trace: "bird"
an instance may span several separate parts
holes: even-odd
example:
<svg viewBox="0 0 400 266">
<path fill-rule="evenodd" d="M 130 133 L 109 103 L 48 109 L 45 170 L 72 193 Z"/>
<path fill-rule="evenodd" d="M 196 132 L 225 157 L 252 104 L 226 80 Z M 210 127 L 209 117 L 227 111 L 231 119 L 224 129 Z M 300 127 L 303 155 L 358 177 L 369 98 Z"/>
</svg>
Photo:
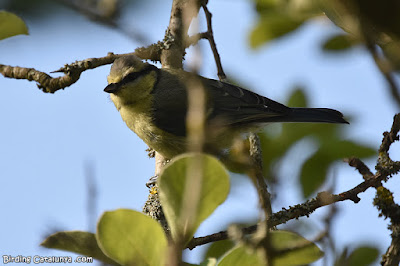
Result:
<svg viewBox="0 0 400 266">
<path fill-rule="evenodd" d="M 336 110 L 327 108 L 291 108 L 243 88 L 222 81 L 210 79 L 180 69 L 160 68 L 143 61 L 134 54 L 116 59 L 111 67 L 110 73 L 107 78 L 108 84 L 104 91 L 110 94 L 111 99 L 127 126 L 141 138 L 148 146 L 168 159 L 188 151 L 186 120 L 188 108 L 188 81 L 197 79 L 204 88 L 206 97 L 205 110 L 205 125 L 204 152 L 217 155 L 229 148 L 235 136 L 263 128 L 267 123 L 284 122 L 310 122 L 333 123 L 348 123 L 343 117 L 342 113 Z"/>
</svg>

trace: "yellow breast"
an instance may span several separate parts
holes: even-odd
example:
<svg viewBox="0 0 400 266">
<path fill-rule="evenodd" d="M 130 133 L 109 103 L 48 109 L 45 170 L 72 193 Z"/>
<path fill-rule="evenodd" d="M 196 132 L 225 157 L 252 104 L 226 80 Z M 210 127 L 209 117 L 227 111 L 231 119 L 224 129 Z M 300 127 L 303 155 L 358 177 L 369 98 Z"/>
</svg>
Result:
<svg viewBox="0 0 400 266">
<path fill-rule="evenodd" d="M 177 155 L 184 152 L 186 148 L 186 139 L 182 137 L 175 136 L 169 133 L 162 130 L 155 126 L 151 117 L 151 112 L 144 112 L 140 109 L 143 105 L 146 106 L 151 106 L 144 103 L 137 105 L 133 105 L 123 106 L 119 109 L 122 118 L 130 129 L 136 133 L 147 145 L 163 155 L 164 157 L 168 158 L 172 158 Z"/>
</svg>

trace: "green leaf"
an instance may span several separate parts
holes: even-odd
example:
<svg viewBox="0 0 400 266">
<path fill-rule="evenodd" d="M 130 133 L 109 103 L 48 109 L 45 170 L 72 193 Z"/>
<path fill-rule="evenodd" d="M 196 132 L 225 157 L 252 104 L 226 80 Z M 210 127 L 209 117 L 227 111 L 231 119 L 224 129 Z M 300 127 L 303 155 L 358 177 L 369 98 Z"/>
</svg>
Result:
<svg viewBox="0 0 400 266">
<path fill-rule="evenodd" d="M 354 1 L 329 0 L 318 0 L 320 7 L 326 16 L 337 26 L 341 28 L 346 32 L 350 33 L 353 35 L 357 36 L 359 31 L 359 26 L 355 22 L 359 19 L 354 9 L 354 4 L 353 6 Z"/>
<path fill-rule="evenodd" d="M 200 264 L 200 266 L 216 266 L 217 264 L 217 260 L 214 258 L 209 258 L 207 259 Z"/>
<path fill-rule="evenodd" d="M 22 19 L 16 15 L 12 13 L 4 11 L 0 11 L 0 40 L 17 35 L 22 34 L 28 35 L 28 30 L 26 25 Z"/>
<path fill-rule="evenodd" d="M 157 221 L 139 212 L 127 209 L 119 209 L 114 211 L 106 212 L 100 218 L 97 228 L 96 238 L 102 251 L 109 257 L 123 265 L 164 265 L 167 246 L 167 240 L 163 230 Z"/>
<path fill-rule="evenodd" d="M 308 105 L 308 99 L 305 93 L 304 92 L 304 88 L 298 87 L 294 89 L 290 95 L 288 101 L 287 99 L 286 105 L 290 107 L 307 107 Z"/>
<path fill-rule="evenodd" d="M 198 264 L 193 264 L 185 262 L 182 262 L 178 265 L 187 266 L 201 266 L 201 263 L 200 265 Z M 204 265 L 207 266 L 207 264 Z"/>
<path fill-rule="evenodd" d="M 355 35 L 361 35 L 360 20 L 367 26 L 370 31 L 365 32 L 372 35 L 370 36 L 379 36 L 383 34 L 396 38 L 400 38 L 400 12 L 398 0 L 386 0 L 383 5 L 381 1 L 371 0 L 356 1 L 328 0 L 318 0 L 322 4 L 321 6 L 327 16 L 337 25 L 341 27 L 346 31 L 354 34 Z"/>
<path fill-rule="evenodd" d="M 281 4 L 285 2 L 287 12 L 293 16 L 302 16 L 304 20 L 309 20 L 309 19 L 323 15 L 323 12 L 318 2 L 317 1 L 303 0 L 291 0 L 289 1 L 280 1 Z"/>
<path fill-rule="evenodd" d="M 256 48 L 262 45 L 267 42 L 287 34 L 295 30 L 305 21 L 301 19 L 295 19 L 290 16 L 283 14 L 275 13 L 271 13 L 261 17 L 258 23 L 253 29 L 250 35 L 250 45 L 252 48 Z"/>
<path fill-rule="evenodd" d="M 400 70 L 400 41 L 398 40 L 392 40 L 388 40 L 380 41 L 379 44 L 385 56 L 390 62 L 393 67 L 398 71 Z"/>
<path fill-rule="evenodd" d="M 340 159 L 348 157 L 355 156 L 361 158 L 369 157 L 375 155 L 376 155 L 376 150 L 369 147 L 352 141 L 346 140 L 339 140 L 341 141 L 329 142 L 328 141 L 323 144 L 325 146 L 324 149 L 328 151 L 331 156 L 336 159 Z"/>
<path fill-rule="evenodd" d="M 208 248 L 205 255 L 205 258 L 217 258 L 217 259 L 221 257 L 228 251 L 233 248 L 234 244 L 231 240 L 223 240 L 221 241 L 217 241 L 212 243 Z"/>
<path fill-rule="evenodd" d="M 263 266 L 267 264 L 253 251 L 249 248 L 247 248 L 243 246 L 239 246 L 234 248 L 225 255 L 217 265 L 220 266 L 250 265 L 255 266 Z"/>
<path fill-rule="evenodd" d="M 312 242 L 293 232 L 278 230 L 280 231 L 273 231 L 269 232 L 270 247 L 275 255 L 272 260 L 272 265 L 277 266 L 288 266 L 303 265 L 311 263 L 321 258 L 324 253 Z M 266 265 L 262 258 L 257 255 L 257 252 L 249 248 L 250 247 L 239 246 L 234 248 L 225 255 L 218 264 L 218 266 L 245 265 Z"/>
<path fill-rule="evenodd" d="M 336 161 L 345 158 L 355 156 L 361 158 L 369 157 L 375 155 L 376 151 L 371 148 L 351 141 L 345 140 L 326 139 L 321 144 L 319 148 L 303 165 L 301 170 L 300 179 L 304 197 L 308 197 L 320 187 L 325 181 L 327 177 L 327 172 L 330 166 Z"/>
<path fill-rule="evenodd" d="M 377 259 L 379 255 L 379 251 L 376 247 L 364 246 L 360 246 L 352 252 L 349 256 L 347 260 L 347 265 L 351 265 L 364 266 L 370 265 L 377 260 Z"/>
<path fill-rule="evenodd" d="M 340 255 L 336 257 L 335 261 L 334 266 L 339 266 L 346 265 L 346 261 L 348 256 L 348 249 L 349 248 L 345 247 Z"/>
<path fill-rule="evenodd" d="M 325 151 L 320 149 L 305 162 L 301 170 L 300 179 L 303 195 L 306 198 L 310 196 L 314 192 L 324 183 L 327 177 L 327 172 L 330 165 L 334 161 Z"/>
<path fill-rule="evenodd" d="M 361 266 L 374 265 L 373 263 L 376 261 L 379 255 L 379 251 L 376 247 L 368 246 L 360 246 L 355 249 L 349 254 L 349 249 L 346 247 L 344 248 L 342 253 L 336 260 L 334 265 L 336 266 L 347 265 L 354 265 Z"/>
<path fill-rule="evenodd" d="M 209 155 L 192 153 L 188 153 L 179 156 L 172 160 L 164 169 L 158 181 L 160 190 L 160 198 L 166 218 L 171 229 L 172 236 L 176 240 L 185 241 L 189 241 L 202 221 L 206 219 L 220 204 L 224 202 L 229 192 L 229 176 L 224 166 L 214 157 Z M 198 206 L 189 206 L 193 211 L 194 217 L 188 217 L 183 212 L 185 204 L 190 196 L 198 192 L 199 199 Z M 203 174 L 199 176 L 200 180 L 196 187 L 191 187 L 189 191 L 185 191 L 188 174 L 197 174 L 199 170 L 194 170 L 197 164 Z"/>
<path fill-rule="evenodd" d="M 81 255 L 93 257 L 93 258 L 108 264 L 120 265 L 105 255 L 99 247 L 97 243 L 95 235 L 92 233 L 80 231 L 65 231 L 55 233 L 46 238 L 41 244 L 41 246 L 48 248 L 61 250 L 73 252 Z"/>
<path fill-rule="evenodd" d="M 256 9 L 258 13 L 264 12 L 266 11 L 270 11 L 272 9 L 278 8 L 277 7 L 279 3 L 279 0 L 256 0 Z"/>
<path fill-rule="evenodd" d="M 287 231 L 270 231 L 271 243 L 271 247 L 277 252 L 278 256 L 274 257 L 273 264 L 275 266 L 280 266 L 303 265 L 308 264 L 313 262 L 321 258 L 324 253 L 312 242 L 295 233 Z"/>
<path fill-rule="evenodd" d="M 324 51 L 331 52 L 340 52 L 344 50 L 348 50 L 350 48 L 354 46 L 355 42 L 348 34 L 339 34 L 332 36 L 327 40 L 324 42 L 322 47 Z"/>
</svg>

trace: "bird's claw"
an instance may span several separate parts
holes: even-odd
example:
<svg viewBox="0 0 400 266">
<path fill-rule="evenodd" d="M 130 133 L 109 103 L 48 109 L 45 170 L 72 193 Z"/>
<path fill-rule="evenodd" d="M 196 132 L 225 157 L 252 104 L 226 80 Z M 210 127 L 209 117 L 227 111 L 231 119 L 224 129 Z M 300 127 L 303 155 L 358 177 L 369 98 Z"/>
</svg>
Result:
<svg viewBox="0 0 400 266">
<path fill-rule="evenodd" d="M 158 175 L 155 175 L 151 177 L 146 184 L 147 187 L 149 188 L 153 187 L 156 183 L 158 178 Z"/>
</svg>

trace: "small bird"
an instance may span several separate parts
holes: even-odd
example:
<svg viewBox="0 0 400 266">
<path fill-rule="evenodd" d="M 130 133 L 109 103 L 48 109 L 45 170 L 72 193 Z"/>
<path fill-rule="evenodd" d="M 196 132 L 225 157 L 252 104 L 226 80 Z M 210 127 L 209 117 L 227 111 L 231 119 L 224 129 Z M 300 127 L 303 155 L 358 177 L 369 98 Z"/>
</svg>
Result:
<svg viewBox="0 0 400 266">
<path fill-rule="evenodd" d="M 271 122 L 311 122 L 334 123 L 348 123 L 343 117 L 341 112 L 326 108 L 291 108 L 250 91 L 228 83 L 202 77 L 192 73 L 176 69 L 160 69 L 151 64 L 143 62 L 135 55 L 118 58 L 113 64 L 108 79 L 109 85 L 103 90 L 111 95 L 110 96 L 128 127 L 134 132 L 150 147 L 168 159 L 185 152 L 188 146 L 187 140 L 186 119 L 188 107 L 188 81 L 196 79 L 203 85 L 206 97 L 205 115 L 206 113 L 204 151 L 216 155 L 230 147 L 235 136 L 258 129 Z"/>
</svg>

